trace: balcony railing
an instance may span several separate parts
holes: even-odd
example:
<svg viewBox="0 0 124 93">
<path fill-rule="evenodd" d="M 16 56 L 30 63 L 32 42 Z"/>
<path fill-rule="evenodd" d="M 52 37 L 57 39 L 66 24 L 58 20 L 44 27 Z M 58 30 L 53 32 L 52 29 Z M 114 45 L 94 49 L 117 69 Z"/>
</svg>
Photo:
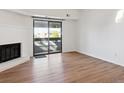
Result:
<svg viewBox="0 0 124 93">
<path fill-rule="evenodd" d="M 48 53 L 48 48 L 49 50 L 49 52 L 52 53 L 57 52 L 61 52 L 61 38 L 34 38 L 34 43 L 35 51 L 34 49 L 35 55 L 41 54 L 45 54 Z M 49 42 L 49 43 L 48 44 L 48 42 Z"/>
</svg>

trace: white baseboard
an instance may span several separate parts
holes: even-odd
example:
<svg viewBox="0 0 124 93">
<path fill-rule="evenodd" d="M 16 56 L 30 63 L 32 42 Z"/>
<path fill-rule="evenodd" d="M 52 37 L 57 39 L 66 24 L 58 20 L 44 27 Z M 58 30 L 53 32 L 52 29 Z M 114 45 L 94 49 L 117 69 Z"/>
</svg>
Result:
<svg viewBox="0 0 124 93">
<path fill-rule="evenodd" d="M 30 57 L 20 57 L 22 58 L 17 58 L 13 60 L 7 61 L 3 63 L 0 63 L 0 72 L 4 71 L 11 68 L 23 63 L 29 61 L 30 59 Z"/>
<path fill-rule="evenodd" d="M 106 59 L 102 57 L 93 55 L 93 54 L 88 53 L 79 51 L 77 49 L 77 53 L 78 51 L 79 53 L 87 55 L 98 59 L 103 60 L 110 63 L 121 66 L 123 66 L 124 68 L 124 64 L 111 60 Z"/>
</svg>

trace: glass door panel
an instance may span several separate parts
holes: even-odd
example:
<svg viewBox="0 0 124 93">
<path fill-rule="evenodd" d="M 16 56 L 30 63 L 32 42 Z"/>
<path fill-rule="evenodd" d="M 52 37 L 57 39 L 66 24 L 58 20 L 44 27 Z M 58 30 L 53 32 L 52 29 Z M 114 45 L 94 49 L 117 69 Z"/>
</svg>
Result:
<svg viewBox="0 0 124 93">
<path fill-rule="evenodd" d="M 63 23 L 59 22 L 54 21 L 56 22 L 50 21 L 49 24 L 49 53 L 54 53 L 63 51 L 62 50 L 62 41 L 61 36 L 62 32 L 61 34 L 62 26 L 62 24 Z"/>
<path fill-rule="evenodd" d="M 34 56 L 44 54 L 58 53 L 62 51 L 62 36 L 61 38 L 62 34 L 62 22 L 50 21 L 44 21 L 38 20 L 34 20 Z"/>
<path fill-rule="evenodd" d="M 34 55 L 44 54 L 48 54 L 48 22 L 46 21 L 34 21 Z"/>
</svg>

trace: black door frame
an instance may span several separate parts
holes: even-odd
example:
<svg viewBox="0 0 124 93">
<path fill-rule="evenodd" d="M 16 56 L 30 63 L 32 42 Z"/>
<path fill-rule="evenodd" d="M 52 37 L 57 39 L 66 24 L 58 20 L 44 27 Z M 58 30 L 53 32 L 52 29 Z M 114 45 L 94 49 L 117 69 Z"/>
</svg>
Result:
<svg viewBox="0 0 124 93">
<path fill-rule="evenodd" d="M 58 53 L 62 53 L 62 21 L 53 21 L 45 20 L 33 19 L 33 56 L 36 56 L 34 50 L 35 50 L 34 43 L 34 29 L 35 23 L 34 25 L 35 21 L 47 21 L 48 23 L 48 53 L 40 54 L 38 55 L 45 55 Z M 61 27 L 61 39 L 60 37 L 61 41 L 61 51 L 59 52 L 54 52 L 50 53 L 49 49 L 50 51 L 49 46 L 49 31 L 50 33 L 49 28 L 49 23 L 51 22 L 55 22 L 60 23 Z"/>
</svg>

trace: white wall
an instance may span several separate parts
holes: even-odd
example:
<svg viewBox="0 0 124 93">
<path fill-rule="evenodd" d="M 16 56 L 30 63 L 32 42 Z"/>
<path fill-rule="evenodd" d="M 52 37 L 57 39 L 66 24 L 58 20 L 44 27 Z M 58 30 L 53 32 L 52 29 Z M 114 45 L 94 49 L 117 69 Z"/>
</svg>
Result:
<svg viewBox="0 0 124 93">
<path fill-rule="evenodd" d="M 74 36 L 76 36 L 77 22 L 78 21 L 67 20 L 65 21 L 63 21 L 63 23 L 62 28 L 63 26 L 62 31 L 62 35 L 63 39 L 62 40 L 63 48 L 63 52 L 75 51 L 76 49 L 76 38 L 78 38 Z"/>
<path fill-rule="evenodd" d="M 9 11 L 0 10 L 0 45 L 5 44 L 16 43 L 21 42 L 22 46 L 22 57 L 32 56 L 32 48 L 33 50 L 32 44 L 33 46 L 32 39 L 33 41 L 32 37 L 33 25 L 31 17 L 27 17 L 25 16 L 19 15 L 15 13 L 7 12 Z"/>
<path fill-rule="evenodd" d="M 77 42 L 78 40 L 77 44 L 78 44 L 77 48 L 79 52 L 87 54 L 95 57 L 100 58 L 104 60 L 106 60 L 117 64 L 124 65 L 124 30 L 124 18 L 121 19 L 120 23 L 116 23 L 117 12 L 120 10 L 83 10 L 82 12 L 81 10 L 80 18 L 78 22 L 78 33 L 77 38 L 78 36 Z M 124 17 L 124 14 L 123 15 Z"/>
</svg>

